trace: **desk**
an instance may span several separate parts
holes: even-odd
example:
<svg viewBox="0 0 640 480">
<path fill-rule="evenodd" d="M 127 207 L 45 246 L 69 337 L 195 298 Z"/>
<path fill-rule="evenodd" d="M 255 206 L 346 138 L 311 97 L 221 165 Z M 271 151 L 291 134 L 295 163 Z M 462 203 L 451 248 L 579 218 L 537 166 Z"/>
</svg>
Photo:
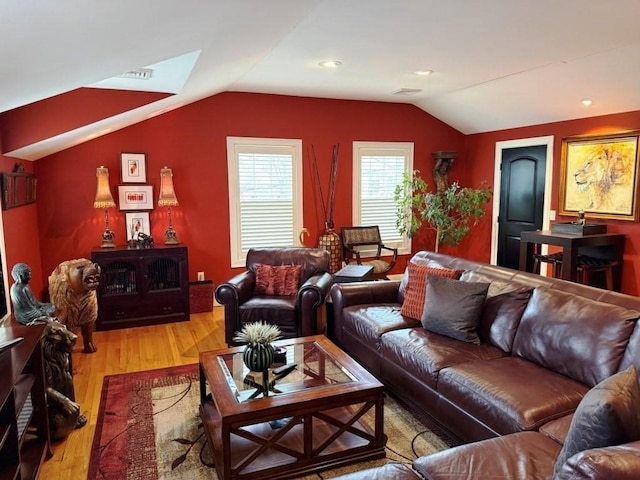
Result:
<svg viewBox="0 0 640 480">
<path fill-rule="evenodd" d="M 613 270 L 613 280 L 614 290 L 620 292 L 621 283 L 625 235 L 619 234 L 575 235 L 536 230 L 521 232 L 519 269 L 531 273 L 533 264 L 533 253 L 539 249 L 539 244 L 545 244 L 563 247 L 563 258 L 562 279 L 575 282 L 577 277 L 577 262 L 579 249 L 588 249 L 601 251 L 600 255 L 589 252 L 589 255 L 618 261 L 618 265 Z"/>
</svg>

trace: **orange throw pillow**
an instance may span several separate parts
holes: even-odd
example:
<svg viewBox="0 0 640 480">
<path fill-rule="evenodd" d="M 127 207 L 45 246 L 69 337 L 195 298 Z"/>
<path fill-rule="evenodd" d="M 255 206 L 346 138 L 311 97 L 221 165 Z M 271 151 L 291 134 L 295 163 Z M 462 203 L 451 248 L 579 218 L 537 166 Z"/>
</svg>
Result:
<svg viewBox="0 0 640 480">
<path fill-rule="evenodd" d="M 266 295 L 289 296 L 296 295 L 298 291 L 301 275 L 302 265 L 284 265 L 276 266 L 261 264 L 257 264 L 255 268 L 256 276 L 256 283 L 254 293 L 257 295 Z"/>
<path fill-rule="evenodd" d="M 415 264 L 410 261 L 407 265 L 408 273 L 408 280 L 405 289 L 404 300 L 401 310 L 402 315 L 418 320 L 421 320 L 423 313 L 426 297 L 426 292 L 427 274 L 435 275 L 457 280 L 464 271 L 444 268 L 439 268 L 423 265 Z"/>
</svg>

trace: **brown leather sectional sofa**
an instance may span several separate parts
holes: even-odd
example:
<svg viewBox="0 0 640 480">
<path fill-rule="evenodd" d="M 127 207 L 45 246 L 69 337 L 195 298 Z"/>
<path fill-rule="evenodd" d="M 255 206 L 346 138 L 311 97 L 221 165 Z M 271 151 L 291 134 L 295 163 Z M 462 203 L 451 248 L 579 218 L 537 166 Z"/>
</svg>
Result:
<svg viewBox="0 0 640 480">
<path fill-rule="evenodd" d="M 333 285 L 331 292 L 334 309 L 333 323 L 328 330 L 340 346 L 384 382 L 387 388 L 413 407 L 429 415 L 467 444 L 416 460 L 412 466 L 386 466 L 393 478 L 420 478 L 416 472 L 429 479 L 478 478 L 551 479 L 554 474 L 554 465 L 570 426 L 572 414 L 585 394 L 595 385 L 632 365 L 640 370 L 640 298 L 555 279 L 430 252 L 418 252 L 410 262 L 465 271 L 460 278 L 464 281 L 492 282 L 478 329 L 481 343 L 476 345 L 426 331 L 418 321 L 400 315 L 407 275 L 403 281 L 383 281 Z M 564 466 L 561 478 L 620 479 L 640 478 L 640 441 L 619 446 L 590 450 L 574 456 Z M 385 469 L 372 472 L 350 478 L 385 478 Z"/>
</svg>

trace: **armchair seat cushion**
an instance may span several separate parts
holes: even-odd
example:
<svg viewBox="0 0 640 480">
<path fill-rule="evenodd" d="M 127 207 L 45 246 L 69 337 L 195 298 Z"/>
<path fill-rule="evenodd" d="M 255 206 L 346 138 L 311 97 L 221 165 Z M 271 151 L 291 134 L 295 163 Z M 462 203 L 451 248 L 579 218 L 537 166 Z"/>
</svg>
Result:
<svg viewBox="0 0 640 480">
<path fill-rule="evenodd" d="M 284 338 L 289 338 L 297 336 L 298 324 L 296 313 L 296 298 L 293 296 L 255 296 L 240 306 L 240 321 L 243 325 L 248 323 L 259 322 L 265 322 L 270 324 L 277 325 L 280 329 Z"/>
<path fill-rule="evenodd" d="M 362 261 L 361 264 L 366 265 L 370 265 L 374 268 L 374 273 L 382 273 L 386 272 L 390 270 L 390 263 L 386 261 L 377 259 L 376 260 L 366 261 Z"/>
</svg>

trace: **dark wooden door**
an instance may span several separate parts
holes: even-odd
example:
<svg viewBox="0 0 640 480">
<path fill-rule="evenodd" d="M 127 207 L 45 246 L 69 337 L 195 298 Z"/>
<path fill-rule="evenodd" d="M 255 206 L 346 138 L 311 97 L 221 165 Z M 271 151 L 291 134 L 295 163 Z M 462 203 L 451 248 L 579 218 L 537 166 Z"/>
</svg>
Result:
<svg viewBox="0 0 640 480">
<path fill-rule="evenodd" d="M 500 201 L 498 224 L 498 240 L 497 265 L 518 269 L 519 263 L 520 233 L 524 231 L 542 229 L 547 145 L 502 149 Z"/>
</svg>

